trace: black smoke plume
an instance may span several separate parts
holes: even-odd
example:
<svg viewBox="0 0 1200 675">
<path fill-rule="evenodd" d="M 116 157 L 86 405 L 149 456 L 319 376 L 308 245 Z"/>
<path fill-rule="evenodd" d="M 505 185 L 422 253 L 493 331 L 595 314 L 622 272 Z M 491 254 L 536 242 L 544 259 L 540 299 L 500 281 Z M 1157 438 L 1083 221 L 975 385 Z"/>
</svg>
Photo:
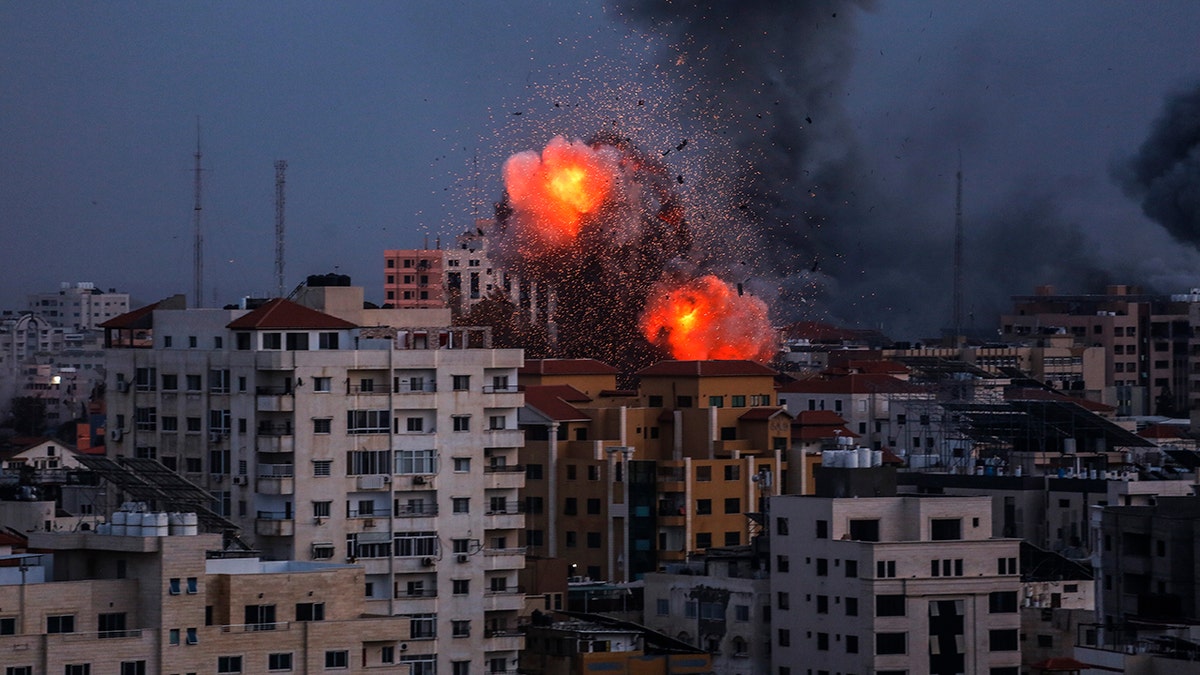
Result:
<svg viewBox="0 0 1200 675">
<path fill-rule="evenodd" d="M 1200 83 L 1189 89 L 1179 91 L 1167 100 L 1148 137 L 1133 158 L 1125 166 L 1116 168 L 1117 176 L 1131 197 L 1140 201 L 1142 210 L 1148 217 L 1162 225 L 1173 237 L 1200 249 Z"/>
</svg>

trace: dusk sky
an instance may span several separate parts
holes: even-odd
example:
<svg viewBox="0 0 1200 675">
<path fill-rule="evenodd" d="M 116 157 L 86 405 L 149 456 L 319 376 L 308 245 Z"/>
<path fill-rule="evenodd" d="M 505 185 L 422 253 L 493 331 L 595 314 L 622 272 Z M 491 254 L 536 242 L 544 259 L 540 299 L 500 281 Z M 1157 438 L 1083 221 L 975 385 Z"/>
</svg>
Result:
<svg viewBox="0 0 1200 675">
<path fill-rule="evenodd" d="M 382 250 L 449 242 L 501 197 L 501 162 L 515 151 L 541 148 L 552 135 L 587 138 L 611 115 L 634 142 L 656 150 L 670 139 L 697 138 L 691 148 L 663 159 L 689 181 L 732 166 L 725 153 L 754 157 L 737 138 L 704 142 L 707 119 L 676 97 L 718 83 L 681 54 L 706 54 L 694 44 L 677 52 L 671 46 L 692 32 L 658 2 L 508 2 L 0 2 L 0 229 L 3 233 L 0 308 L 22 309 L 26 294 L 81 280 L 130 292 L 139 303 L 181 292 L 192 298 L 192 165 L 199 117 L 204 158 L 205 303 L 217 305 L 274 293 L 274 160 L 287 159 L 286 284 L 289 290 L 309 274 L 344 272 L 381 302 Z M 813 261 L 788 261 L 816 298 L 808 314 L 893 330 L 935 332 L 946 318 L 956 162 L 961 151 L 965 175 L 969 308 L 986 327 L 1005 298 L 1050 282 L 1069 292 L 1097 291 L 1085 282 L 1138 283 L 1169 293 L 1200 285 L 1200 255 L 1147 217 L 1114 177 L 1145 142 L 1168 97 L 1200 84 L 1200 2 L 1023 1 L 999 3 L 883 0 L 875 3 L 824 3 L 798 19 L 794 40 L 824 39 L 783 56 L 812 59 L 795 73 L 834 73 L 781 107 L 790 107 L 823 141 L 804 152 L 854 156 L 853 184 L 871 186 L 823 196 L 847 207 L 833 235 L 815 234 Z M 723 27 L 719 10 L 695 23 L 710 33 Z M 774 246 L 766 235 L 757 253 L 770 258 Z M 725 208 L 711 197 L 703 208 Z"/>
</svg>

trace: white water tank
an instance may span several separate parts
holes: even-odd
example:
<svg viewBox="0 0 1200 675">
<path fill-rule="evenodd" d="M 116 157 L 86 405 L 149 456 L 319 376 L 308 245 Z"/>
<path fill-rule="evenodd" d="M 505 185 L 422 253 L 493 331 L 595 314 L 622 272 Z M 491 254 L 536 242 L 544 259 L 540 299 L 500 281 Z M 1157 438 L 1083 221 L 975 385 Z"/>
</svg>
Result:
<svg viewBox="0 0 1200 675">
<path fill-rule="evenodd" d="M 183 515 L 183 530 L 182 534 L 186 536 L 194 536 L 198 534 L 198 515 L 194 512 L 185 512 Z"/>
<path fill-rule="evenodd" d="M 143 531 L 143 536 L 161 537 L 168 536 L 169 532 L 169 521 L 168 514 L 164 512 L 143 513 L 142 523 Z"/>
<path fill-rule="evenodd" d="M 857 450 L 848 450 L 843 452 L 843 466 L 847 468 L 859 468 L 859 456 Z"/>
<path fill-rule="evenodd" d="M 871 460 L 872 452 L 869 448 L 861 447 L 857 449 L 859 467 L 866 468 L 872 466 Z"/>
<path fill-rule="evenodd" d="M 123 511 L 117 511 L 112 514 L 111 533 L 112 535 L 119 536 L 124 536 L 126 532 L 127 513 Z"/>
<path fill-rule="evenodd" d="M 168 532 L 169 536 L 178 536 L 183 534 L 183 514 L 179 512 L 170 512 L 168 515 Z"/>
</svg>

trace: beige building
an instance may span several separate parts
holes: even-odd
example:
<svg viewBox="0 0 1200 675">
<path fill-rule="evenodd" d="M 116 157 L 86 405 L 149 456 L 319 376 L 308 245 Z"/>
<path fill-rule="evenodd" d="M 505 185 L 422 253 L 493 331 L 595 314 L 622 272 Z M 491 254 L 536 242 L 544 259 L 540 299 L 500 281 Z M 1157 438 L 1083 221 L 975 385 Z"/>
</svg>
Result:
<svg viewBox="0 0 1200 675">
<path fill-rule="evenodd" d="M 430 638 L 427 618 L 371 614 L 359 590 L 365 581 L 361 566 L 333 562 L 269 561 L 244 557 L 220 557 L 220 535 L 120 536 L 84 532 L 61 534 L 36 533 L 29 538 L 29 553 L 1 551 L 0 603 L 0 658 L 10 675 L 81 674 L 324 672 L 396 672 L 433 674 L 439 660 L 448 661 L 441 672 L 459 675 L 482 672 L 478 653 Z"/>
<path fill-rule="evenodd" d="M 817 494 L 842 494 L 846 497 L 784 495 L 770 499 L 772 569 L 771 574 L 772 673 L 794 675 L 806 670 L 857 673 L 906 672 L 910 673 L 1016 675 L 1020 666 L 1019 540 L 992 537 L 990 497 L 857 496 L 894 492 L 894 475 L 889 467 L 865 469 L 820 469 L 817 478 Z"/>
<path fill-rule="evenodd" d="M 28 296 L 27 310 L 47 318 L 52 325 L 71 331 L 97 330 L 100 324 L 129 311 L 130 305 L 130 297 L 128 293 L 117 293 L 114 288 L 105 292 L 97 288 L 93 282 L 80 282 L 72 284 L 63 281 L 58 292 L 32 294 Z"/>
<path fill-rule="evenodd" d="M 254 310 L 158 310 L 107 323 L 110 345 L 151 344 L 151 348 L 112 348 L 109 363 L 109 454 L 153 458 L 213 493 L 217 512 L 241 526 L 243 534 L 269 560 L 350 561 L 363 568 L 362 598 L 369 613 L 419 617 L 438 654 L 438 672 L 450 672 L 453 660 L 467 658 L 500 672 L 510 668 L 522 641 L 516 629 L 524 598 L 517 579 L 526 559 L 519 538 L 525 526 L 517 495 L 525 480 L 517 455 L 524 438 L 515 421 L 523 398 L 515 386 L 521 351 L 488 349 L 486 330 L 397 325 L 406 313 L 396 310 L 365 311 L 345 293 L 361 300 L 361 289 L 332 287 L 301 296 L 331 313 L 276 299 Z"/>
</svg>

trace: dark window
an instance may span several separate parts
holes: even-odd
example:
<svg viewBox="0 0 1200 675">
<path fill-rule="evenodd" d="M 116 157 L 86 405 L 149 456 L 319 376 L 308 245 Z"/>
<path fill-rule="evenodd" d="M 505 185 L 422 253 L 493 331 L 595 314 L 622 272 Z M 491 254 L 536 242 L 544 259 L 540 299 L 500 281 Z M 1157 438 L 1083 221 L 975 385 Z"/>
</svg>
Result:
<svg viewBox="0 0 1200 675">
<path fill-rule="evenodd" d="M 847 559 L 845 562 L 845 578 L 858 578 L 858 561 Z"/>
<path fill-rule="evenodd" d="M 706 549 L 712 547 L 712 537 L 711 533 L 706 532 L 696 533 L 696 549 Z"/>
<path fill-rule="evenodd" d="M 1014 591 L 1008 591 L 1006 592 L 991 592 L 989 595 L 989 613 L 1014 613 L 1018 611 L 1018 594 Z"/>
<path fill-rule="evenodd" d="M 895 632 L 893 633 L 880 633 L 876 634 L 876 654 L 882 655 L 891 654 L 906 654 L 906 633 L 902 632 Z"/>
<path fill-rule="evenodd" d="M 788 535 L 788 519 L 784 517 L 777 517 L 776 522 L 776 533 L 779 535 L 784 536 Z"/>
<path fill-rule="evenodd" d="M 930 536 L 931 540 L 958 540 L 962 538 L 961 529 L 961 519 L 932 519 L 930 526 Z"/>
<path fill-rule="evenodd" d="M 817 650 L 822 651 L 829 651 L 829 633 L 818 632 L 816 635 L 817 645 Z"/>
<path fill-rule="evenodd" d="M 60 633 L 71 633 L 75 632 L 75 619 L 74 615 L 56 615 L 47 617 L 47 633 L 55 634 Z"/>
<path fill-rule="evenodd" d="M 861 520 L 851 520 L 849 524 L 849 534 L 851 540 L 876 542 L 880 540 L 879 521 L 876 519 L 863 519 Z"/>
<path fill-rule="evenodd" d="M 827 539 L 829 536 L 829 523 L 825 520 L 817 520 L 815 523 L 815 537 L 821 539 Z"/>
<path fill-rule="evenodd" d="M 858 616 L 858 599 L 855 597 L 846 597 L 844 600 L 845 612 L 846 616 Z"/>
<path fill-rule="evenodd" d="M 816 558 L 816 576 L 828 576 L 828 559 L 822 558 Z"/>
<path fill-rule="evenodd" d="M 875 599 L 876 601 L 876 608 L 875 612 L 876 616 L 906 616 L 906 599 L 904 595 L 877 595 Z"/>
<path fill-rule="evenodd" d="M 1019 649 L 1018 629 L 995 629 L 989 631 L 989 651 L 1015 651 Z"/>
<path fill-rule="evenodd" d="M 348 668 L 349 662 L 349 652 L 346 650 L 334 650 L 325 652 L 325 668 Z"/>
<path fill-rule="evenodd" d="M 324 603 L 296 603 L 295 610 L 296 621 L 322 621 L 325 617 L 325 607 Z"/>
<path fill-rule="evenodd" d="M 271 653 L 268 657 L 268 670 L 292 670 L 293 666 L 293 653 Z"/>
<path fill-rule="evenodd" d="M 740 498 L 726 498 L 724 506 L 725 512 L 727 514 L 737 514 L 741 513 Z"/>
<path fill-rule="evenodd" d="M 696 515 L 710 515 L 712 511 L 711 499 L 698 499 L 696 505 Z"/>
</svg>

